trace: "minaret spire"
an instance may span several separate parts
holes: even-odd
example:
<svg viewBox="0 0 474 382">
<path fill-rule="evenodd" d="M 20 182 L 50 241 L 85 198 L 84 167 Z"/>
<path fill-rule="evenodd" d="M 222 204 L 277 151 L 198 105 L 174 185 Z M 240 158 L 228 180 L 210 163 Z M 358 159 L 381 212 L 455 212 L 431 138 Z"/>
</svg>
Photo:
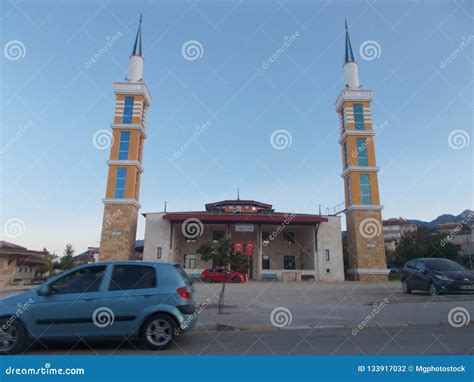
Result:
<svg viewBox="0 0 474 382">
<path fill-rule="evenodd" d="M 127 81 L 130 82 L 143 82 L 143 70 L 144 62 L 142 48 L 142 14 L 140 14 L 139 24 L 133 48 L 132 53 L 129 59 Z"/>
<path fill-rule="evenodd" d="M 358 88 L 360 87 L 358 66 L 355 60 L 350 40 L 348 29 L 347 20 L 345 20 L 345 29 L 346 33 L 345 44 L 345 52 L 344 67 L 343 65 L 344 71 L 344 75 L 346 82 L 346 87 L 351 88 Z"/>
<path fill-rule="evenodd" d="M 346 18 L 345 23 L 346 38 L 345 45 L 345 59 L 344 63 L 353 62 L 355 62 L 354 56 L 351 44 L 348 29 L 347 20 Z"/>
<path fill-rule="evenodd" d="M 140 14 L 139 25 L 137 32 L 135 41 L 133 49 L 131 56 L 135 56 L 134 55 L 138 56 L 142 56 L 142 47 L 141 32 L 142 18 L 142 14 Z"/>
</svg>

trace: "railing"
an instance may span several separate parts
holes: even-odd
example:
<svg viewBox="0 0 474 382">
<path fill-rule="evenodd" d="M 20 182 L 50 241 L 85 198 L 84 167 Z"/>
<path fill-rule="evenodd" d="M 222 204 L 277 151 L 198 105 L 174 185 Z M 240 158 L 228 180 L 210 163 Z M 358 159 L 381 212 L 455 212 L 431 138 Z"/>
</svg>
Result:
<svg viewBox="0 0 474 382">
<path fill-rule="evenodd" d="M 333 207 L 327 207 L 326 209 L 327 215 L 338 215 L 343 212 L 344 212 L 345 208 L 345 202 L 343 202 Z"/>
</svg>

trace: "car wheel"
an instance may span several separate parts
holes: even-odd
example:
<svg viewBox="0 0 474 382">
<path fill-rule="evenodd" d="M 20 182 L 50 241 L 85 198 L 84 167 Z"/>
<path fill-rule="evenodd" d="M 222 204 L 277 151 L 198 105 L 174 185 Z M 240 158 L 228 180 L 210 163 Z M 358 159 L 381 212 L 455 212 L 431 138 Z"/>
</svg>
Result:
<svg viewBox="0 0 474 382">
<path fill-rule="evenodd" d="M 204 282 L 207 283 L 212 283 L 213 282 L 211 278 L 209 277 L 208 277 L 204 279 Z"/>
<path fill-rule="evenodd" d="M 430 283 L 429 286 L 429 294 L 432 296 L 436 296 L 440 294 L 439 289 L 434 283 Z"/>
<path fill-rule="evenodd" d="M 232 280 L 232 283 L 240 283 L 241 281 L 238 277 L 234 277 Z"/>
<path fill-rule="evenodd" d="M 175 331 L 177 327 L 177 325 L 174 319 L 166 314 L 155 314 L 148 319 L 145 323 L 142 328 L 142 338 L 145 342 L 148 347 L 154 350 L 162 350 L 168 347 L 171 343 L 175 335 Z"/>
<path fill-rule="evenodd" d="M 404 293 L 410 294 L 412 291 L 408 286 L 407 281 L 403 281 L 402 284 L 402 288 Z"/>
<path fill-rule="evenodd" d="M 24 347 L 26 336 L 26 332 L 22 324 L 17 321 L 13 321 L 14 317 L 10 319 L 4 319 L 0 320 L 0 355 L 17 354 L 21 352 Z"/>
</svg>

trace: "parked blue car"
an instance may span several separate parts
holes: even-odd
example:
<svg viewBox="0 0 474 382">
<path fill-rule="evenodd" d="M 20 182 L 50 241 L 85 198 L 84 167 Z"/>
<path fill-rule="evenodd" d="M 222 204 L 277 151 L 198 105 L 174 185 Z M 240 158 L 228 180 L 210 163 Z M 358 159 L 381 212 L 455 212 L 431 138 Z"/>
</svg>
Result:
<svg viewBox="0 0 474 382">
<path fill-rule="evenodd" d="M 69 339 L 90 338 L 139 337 L 152 349 L 161 350 L 169 346 L 175 336 L 192 328 L 196 322 L 194 295 L 194 287 L 180 266 L 175 264 L 133 261 L 128 262 L 106 262 L 80 266 L 57 276 L 38 287 L 22 293 L 0 299 L 0 354 L 16 354 L 22 351 L 35 339 Z"/>
</svg>

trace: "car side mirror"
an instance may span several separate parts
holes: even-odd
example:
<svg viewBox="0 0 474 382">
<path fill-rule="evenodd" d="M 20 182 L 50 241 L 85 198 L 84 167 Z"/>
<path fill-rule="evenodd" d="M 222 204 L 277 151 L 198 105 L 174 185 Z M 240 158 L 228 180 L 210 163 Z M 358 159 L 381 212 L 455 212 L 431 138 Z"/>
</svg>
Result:
<svg viewBox="0 0 474 382">
<path fill-rule="evenodd" d="M 51 294 L 51 289 L 49 285 L 43 285 L 38 289 L 37 294 L 41 296 L 45 296 Z"/>
</svg>

